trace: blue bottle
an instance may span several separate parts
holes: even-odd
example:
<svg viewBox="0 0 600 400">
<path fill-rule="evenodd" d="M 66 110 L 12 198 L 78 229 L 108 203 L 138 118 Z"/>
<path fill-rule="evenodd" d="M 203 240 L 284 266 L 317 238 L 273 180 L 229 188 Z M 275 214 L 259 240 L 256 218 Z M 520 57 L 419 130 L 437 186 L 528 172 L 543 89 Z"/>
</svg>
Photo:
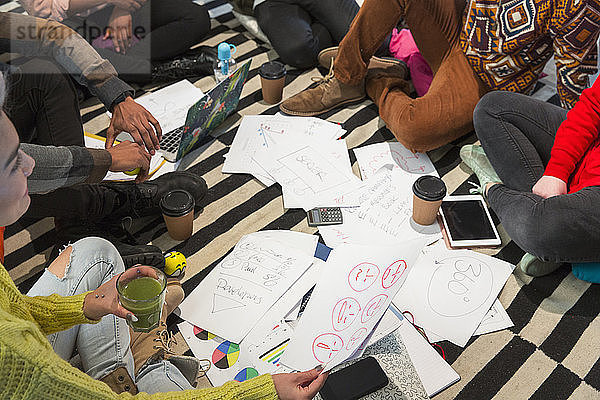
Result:
<svg viewBox="0 0 600 400">
<path fill-rule="evenodd" d="M 218 59 L 214 64 L 213 68 L 215 76 L 217 83 L 221 82 L 234 72 L 237 68 L 237 64 L 232 56 L 236 51 L 236 46 L 223 42 L 218 45 L 217 53 Z"/>
</svg>

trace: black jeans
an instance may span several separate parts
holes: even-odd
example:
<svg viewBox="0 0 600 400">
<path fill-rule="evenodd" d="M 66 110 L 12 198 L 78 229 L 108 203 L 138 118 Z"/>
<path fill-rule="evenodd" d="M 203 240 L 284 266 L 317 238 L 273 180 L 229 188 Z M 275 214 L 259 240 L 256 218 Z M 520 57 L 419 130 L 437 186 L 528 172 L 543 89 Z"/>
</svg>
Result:
<svg viewBox="0 0 600 400">
<path fill-rule="evenodd" d="M 15 126 L 21 142 L 57 146 L 84 146 L 83 127 L 74 83 L 66 71 L 49 59 L 34 58 L 32 59 L 22 59 L 16 70 L 8 75 L 9 88 L 5 106 L 6 113 Z M 79 218 L 90 220 L 100 220 L 112 212 L 119 200 L 119 194 L 103 184 L 79 184 L 70 187 L 60 188 L 48 194 L 31 194 L 31 203 L 25 217 L 41 218 L 46 217 Z M 47 72 L 41 75 L 39 71 Z"/>
<path fill-rule="evenodd" d="M 256 6 L 254 13 L 261 29 L 266 35 L 283 62 L 292 66 L 303 69 L 316 66 L 318 53 L 324 49 L 338 44 L 347 33 L 351 23 L 360 9 L 354 0 L 268 0 Z"/>
<path fill-rule="evenodd" d="M 567 110 L 523 95 L 507 92 L 491 92 L 483 97 L 474 111 L 474 124 L 477 135 L 490 161 L 504 184 L 491 186 L 488 195 L 490 207 L 495 211 L 508 234 L 519 247 L 545 261 L 566 262 L 600 261 L 600 186 L 587 187 L 575 193 L 556 196 L 545 199 L 532 193 L 531 188 L 541 177 L 549 160 L 556 131 L 567 115 Z"/>
<path fill-rule="evenodd" d="M 118 53 L 109 48 L 95 48 L 103 58 L 108 59 L 125 81 L 142 83 L 150 81 L 151 61 L 170 59 L 185 52 L 192 46 L 198 44 L 210 29 L 210 19 L 207 10 L 202 6 L 194 3 L 190 0 L 147 0 L 143 6 L 133 14 L 133 32 L 142 39 L 129 48 L 125 54 Z M 72 17 L 63 21 L 67 25 L 76 31 L 91 43 L 98 37 L 103 35 L 114 7 L 109 6 L 85 18 L 79 17 Z"/>
<path fill-rule="evenodd" d="M 23 58 L 15 71 L 8 75 L 9 90 L 5 106 L 6 113 L 15 126 L 21 142 L 57 146 L 84 145 L 83 130 L 77 95 L 74 84 L 67 72 L 54 62 L 49 59 L 36 58 L 28 59 Z"/>
</svg>

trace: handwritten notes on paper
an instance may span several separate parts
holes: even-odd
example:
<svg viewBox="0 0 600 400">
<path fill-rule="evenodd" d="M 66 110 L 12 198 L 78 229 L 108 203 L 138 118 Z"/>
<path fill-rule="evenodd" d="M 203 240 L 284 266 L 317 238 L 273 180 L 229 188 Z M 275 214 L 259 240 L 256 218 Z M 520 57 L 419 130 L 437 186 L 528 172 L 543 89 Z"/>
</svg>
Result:
<svg viewBox="0 0 600 400">
<path fill-rule="evenodd" d="M 182 318 L 219 336 L 238 343 L 247 335 L 258 320 L 307 269 L 313 262 L 313 256 L 292 248 L 277 240 L 264 240 L 251 234 L 243 237 L 234 248 L 194 290 L 180 306 Z"/>
<path fill-rule="evenodd" d="M 414 315 L 416 324 L 460 346 L 464 347 L 494 302 L 513 269 L 512 265 L 501 260 L 468 250 L 447 250 L 443 243 L 438 243 L 428 252 L 420 256 L 415 266 L 409 275 L 405 284 L 394 299 L 394 303 L 400 310 L 409 311 Z"/>
<path fill-rule="evenodd" d="M 325 364 L 327 370 L 342 362 L 355 353 L 367 338 L 388 308 L 392 298 L 402 285 L 425 241 L 417 240 L 402 243 L 392 247 L 348 245 L 340 246 L 331 253 L 326 263 L 327 267 L 316 286 L 291 340 L 282 359 L 283 364 L 293 369 L 304 370 L 312 368 L 320 364 Z"/>
<path fill-rule="evenodd" d="M 344 243 L 367 244 L 374 244 L 386 242 L 396 242 L 408 239 L 422 237 L 429 238 L 430 242 L 437 239 L 441 236 L 438 224 L 427 227 L 418 226 L 411 221 L 412 209 L 411 177 L 406 175 L 395 169 L 382 168 L 375 175 L 363 182 L 363 186 L 351 193 L 347 194 L 347 198 L 355 200 L 360 207 L 342 209 L 344 223 L 340 225 L 319 227 L 319 231 L 328 246 L 334 248 Z"/>
</svg>

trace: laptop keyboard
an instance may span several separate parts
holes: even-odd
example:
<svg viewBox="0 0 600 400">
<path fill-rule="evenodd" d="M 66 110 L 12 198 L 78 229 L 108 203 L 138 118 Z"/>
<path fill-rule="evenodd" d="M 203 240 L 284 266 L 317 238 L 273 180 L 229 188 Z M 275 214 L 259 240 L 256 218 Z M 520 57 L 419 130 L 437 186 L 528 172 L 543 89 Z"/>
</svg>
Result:
<svg viewBox="0 0 600 400">
<path fill-rule="evenodd" d="M 169 133 L 164 134 L 160 142 L 160 149 L 169 153 L 177 153 L 181 139 L 181 136 L 184 129 L 184 126 L 172 130 L 168 132 Z"/>
</svg>

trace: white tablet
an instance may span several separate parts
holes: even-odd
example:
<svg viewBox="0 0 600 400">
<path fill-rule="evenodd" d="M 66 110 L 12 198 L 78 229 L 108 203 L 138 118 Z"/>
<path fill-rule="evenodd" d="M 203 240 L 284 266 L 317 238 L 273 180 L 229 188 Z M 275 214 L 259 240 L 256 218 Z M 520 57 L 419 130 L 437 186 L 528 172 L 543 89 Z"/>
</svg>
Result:
<svg viewBox="0 0 600 400">
<path fill-rule="evenodd" d="M 498 233 L 482 196 L 478 195 L 457 195 L 445 197 L 440 208 L 440 212 L 448 238 L 451 247 L 466 247 L 497 246 L 501 244 Z"/>
</svg>

